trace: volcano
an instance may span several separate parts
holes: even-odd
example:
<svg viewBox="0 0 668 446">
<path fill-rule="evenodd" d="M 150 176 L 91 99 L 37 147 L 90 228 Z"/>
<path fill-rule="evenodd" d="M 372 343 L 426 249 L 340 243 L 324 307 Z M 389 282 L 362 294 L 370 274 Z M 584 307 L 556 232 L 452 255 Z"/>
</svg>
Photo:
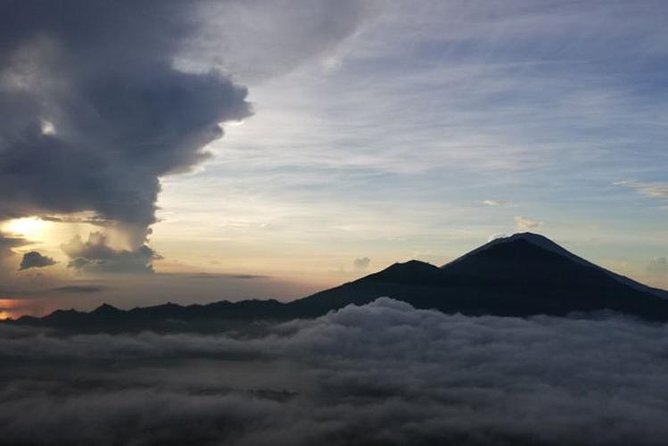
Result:
<svg viewBox="0 0 668 446">
<path fill-rule="evenodd" d="M 76 330 L 97 331 L 146 329 L 213 331 L 236 324 L 246 325 L 249 321 L 280 320 L 317 317 L 351 304 L 364 305 L 380 297 L 388 297 L 409 303 L 414 307 L 475 316 L 486 315 L 524 317 L 536 315 L 567 316 L 589 316 L 602 312 L 614 312 L 651 321 L 668 321 L 668 292 L 647 286 L 605 269 L 577 256 L 545 237 L 531 233 L 522 233 L 494 240 L 440 267 L 416 260 L 394 264 L 384 270 L 292 302 L 282 303 L 275 300 L 222 301 L 206 305 L 184 305 L 168 304 L 122 311 L 106 304 L 91 313 L 59 310 L 43 318 L 23 317 L 12 323 L 51 326 Z"/>
<path fill-rule="evenodd" d="M 584 260 L 543 236 L 531 233 L 522 233 L 494 240 L 440 267 L 414 260 L 404 263 L 396 263 L 384 270 L 338 287 L 321 292 L 293 303 L 315 314 L 347 304 L 364 304 L 382 295 L 407 302 L 417 308 L 430 308 L 449 313 L 461 313 L 469 315 L 527 316 L 541 314 L 560 316 L 576 313 L 589 313 L 605 309 L 653 320 L 668 320 L 668 292 L 649 287 Z"/>
</svg>

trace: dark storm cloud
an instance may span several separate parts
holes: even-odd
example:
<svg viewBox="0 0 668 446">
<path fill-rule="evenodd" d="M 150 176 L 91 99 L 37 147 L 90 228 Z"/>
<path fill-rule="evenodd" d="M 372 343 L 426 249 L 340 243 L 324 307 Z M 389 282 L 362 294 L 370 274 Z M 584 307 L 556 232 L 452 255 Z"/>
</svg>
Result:
<svg viewBox="0 0 668 446">
<path fill-rule="evenodd" d="M 213 71 L 201 74 L 184 73 L 171 67 L 180 43 L 198 30 L 191 9 L 196 6 L 193 2 L 161 1 L 62 1 L 4 1 L 0 7 L 1 26 L 0 111 L 6 118 L 0 126 L 0 188 L 3 192 L 0 218 L 34 214 L 92 210 L 104 217 L 136 225 L 142 229 L 153 222 L 160 175 L 186 170 L 206 157 L 202 147 L 223 134 L 219 123 L 226 120 L 240 120 L 250 115 L 245 89 L 235 85 L 220 73 Z"/>
<path fill-rule="evenodd" d="M 104 223 L 110 220 L 120 222 L 124 231 L 132 235 L 132 247 L 111 258 L 74 258 L 70 265 L 82 270 L 111 271 L 150 271 L 152 252 L 144 246 L 149 226 L 155 222 L 155 205 L 160 188 L 159 177 L 171 173 L 187 170 L 207 157 L 204 146 L 222 135 L 221 122 L 246 118 L 251 114 L 245 90 L 215 70 L 194 74 L 175 70 L 172 65 L 181 41 L 197 32 L 198 26 L 191 9 L 203 2 L 139 0 L 128 1 L 84 0 L 51 1 L 47 0 L 6 0 L 0 3 L 0 113 L 0 220 L 29 215 L 91 211 L 97 214 L 90 222 Z"/>
<path fill-rule="evenodd" d="M 188 170 L 208 157 L 204 147 L 224 134 L 220 122 L 242 120 L 252 114 L 245 88 L 232 82 L 229 71 L 237 68 L 242 75 L 261 71 L 264 77 L 293 67 L 308 57 L 327 50 L 356 29 L 366 9 L 361 1 L 287 1 L 278 5 L 272 1 L 156 0 L 5 0 L 0 3 L 0 165 L 0 220 L 23 216 L 36 215 L 68 222 L 68 218 L 48 216 L 86 211 L 97 214 L 85 222 L 106 226 L 119 222 L 123 231 L 133 235 L 132 250 L 141 250 L 154 221 L 161 176 Z M 137 252 L 138 265 L 147 253 Z M 84 266 L 84 262 L 76 259 L 72 266 Z M 108 270 L 125 268 L 107 265 Z"/>
<path fill-rule="evenodd" d="M 53 258 L 43 255 L 36 251 L 31 251 L 24 254 L 19 267 L 19 270 L 25 270 L 33 268 L 42 268 L 54 265 L 57 263 Z"/>
<path fill-rule="evenodd" d="M 564 445 L 661 445 L 668 434 L 665 418 L 668 404 L 664 389 L 668 386 L 667 327 L 622 319 L 583 320 L 537 317 L 529 319 L 455 316 L 415 309 L 402 302 L 382 299 L 364 307 L 351 306 L 312 321 L 295 321 L 267 328 L 267 336 L 253 338 L 227 335 L 160 334 L 51 336 L 2 326 L 0 337 L 1 383 L 0 427 L 5 441 L 42 444 L 147 444 L 182 443 L 251 445 L 274 444 L 359 444 Z"/>
</svg>

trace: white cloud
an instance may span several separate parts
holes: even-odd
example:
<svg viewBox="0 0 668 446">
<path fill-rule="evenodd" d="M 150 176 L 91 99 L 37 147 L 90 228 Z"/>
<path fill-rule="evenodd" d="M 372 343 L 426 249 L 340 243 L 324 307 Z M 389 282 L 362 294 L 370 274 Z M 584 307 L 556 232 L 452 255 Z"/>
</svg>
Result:
<svg viewBox="0 0 668 446">
<path fill-rule="evenodd" d="M 510 235 L 511 234 L 503 233 L 494 233 L 488 237 L 487 241 L 490 242 L 497 239 L 509 237 Z"/>
<path fill-rule="evenodd" d="M 540 221 L 534 220 L 533 219 L 521 216 L 514 216 L 517 231 L 526 231 L 533 230 L 543 225 L 544 223 Z"/>
<path fill-rule="evenodd" d="M 513 204 L 512 201 L 504 200 L 493 200 L 487 199 L 482 201 L 482 204 L 493 207 L 501 207 L 510 206 Z"/>
</svg>

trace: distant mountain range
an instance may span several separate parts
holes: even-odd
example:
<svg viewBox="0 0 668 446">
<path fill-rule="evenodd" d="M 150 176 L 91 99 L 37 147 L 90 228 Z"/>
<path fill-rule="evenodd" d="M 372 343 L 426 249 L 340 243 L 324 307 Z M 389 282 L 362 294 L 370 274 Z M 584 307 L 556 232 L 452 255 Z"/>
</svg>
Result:
<svg viewBox="0 0 668 446">
<path fill-rule="evenodd" d="M 210 331 L 242 324 L 246 327 L 252 322 L 316 317 L 351 304 L 363 305 L 383 295 L 406 302 L 417 308 L 438 310 L 448 313 L 462 313 L 468 315 L 526 316 L 542 314 L 560 316 L 609 310 L 653 321 L 668 321 L 668 292 L 647 286 L 593 264 L 571 253 L 545 237 L 529 232 L 494 240 L 441 267 L 414 260 L 404 263 L 396 263 L 381 271 L 331 289 L 287 303 L 270 300 L 250 300 L 233 303 L 225 301 L 204 305 L 184 305 L 168 304 L 125 311 L 106 304 L 89 313 L 59 310 L 43 318 L 23 317 L 10 323 L 54 327 L 83 331 L 116 331 L 144 329 Z"/>
</svg>

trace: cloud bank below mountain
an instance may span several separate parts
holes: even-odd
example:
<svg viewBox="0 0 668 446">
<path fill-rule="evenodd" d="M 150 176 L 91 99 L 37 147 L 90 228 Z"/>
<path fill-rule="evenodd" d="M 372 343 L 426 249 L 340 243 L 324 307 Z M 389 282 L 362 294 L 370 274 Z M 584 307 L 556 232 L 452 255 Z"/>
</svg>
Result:
<svg viewBox="0 0 668 446">
<path fill-rule="evenodd" d="M 668 386 L 667 327 L 618 318 L 583 320 L 546 317 L 528 318 L 468 317 L 415 309 L 404 303 L 382 298 L 364 307 L 350 306 L 317 319 L 267 326 L 260 337 L 228 333 L 207 336 L 190 334 L 80 335 L 66 337 L 23 327 L 0 327 L 0 353 L 2 377 L 0 419 L 4 442 L 23 443 L 80 444 L 181 444 L 185 443 L 250 445 L 286 443 L 297 444 L 442 444 L 449 441 L 464 445 L 535 444 L 660 445 L 668 434 L 665 418 L 668 406 L 663 390 Z"/>
</svg>

